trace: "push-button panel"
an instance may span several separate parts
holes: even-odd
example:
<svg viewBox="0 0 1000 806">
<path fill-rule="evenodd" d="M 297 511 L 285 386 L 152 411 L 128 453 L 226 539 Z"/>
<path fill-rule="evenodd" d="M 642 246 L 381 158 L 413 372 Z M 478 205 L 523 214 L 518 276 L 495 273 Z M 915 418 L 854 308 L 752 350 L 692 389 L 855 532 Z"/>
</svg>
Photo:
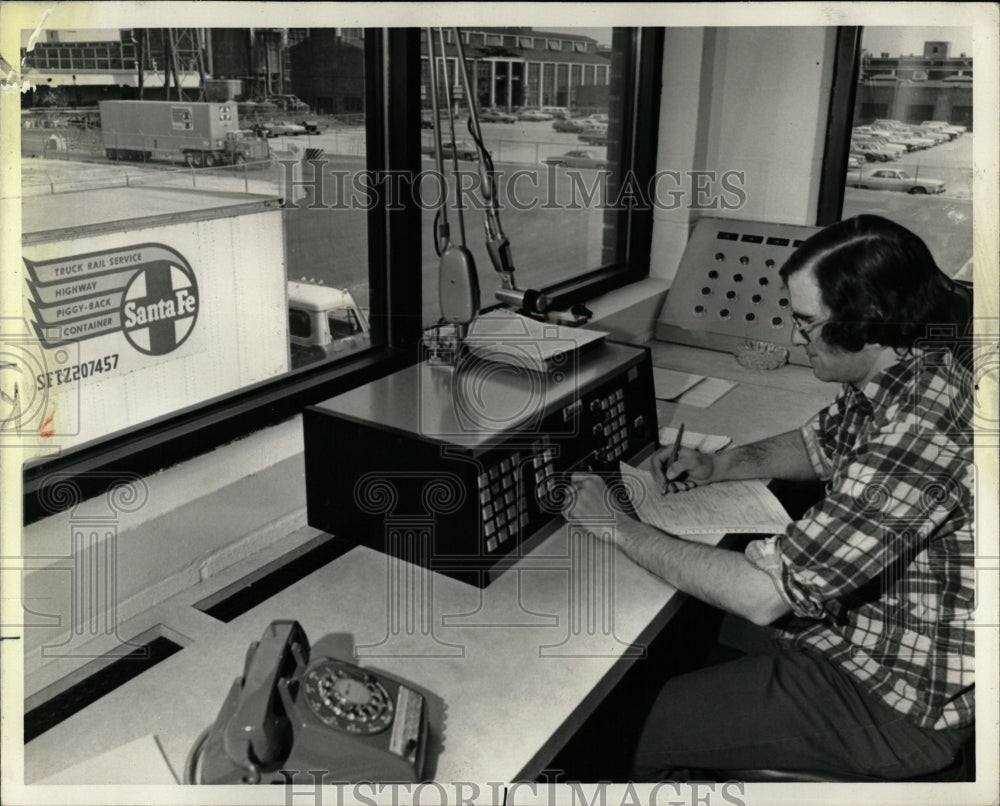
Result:
<svg viewBox="0 0 1000 806">
<path fill-rule="evenodd" d="M 789 296 L 780 276 L 780 268 L 805 240 L 819 230 L 815 227 L 704 217 L 699 220 L 685 250 L 656 327 L 656 337 L 661 340 L 740 353 L 747 350 L 786 351 L 790 362 L 808 366 L 808 358 L 801 347 L 791 344 L 792 326 Z"/>
</svg>

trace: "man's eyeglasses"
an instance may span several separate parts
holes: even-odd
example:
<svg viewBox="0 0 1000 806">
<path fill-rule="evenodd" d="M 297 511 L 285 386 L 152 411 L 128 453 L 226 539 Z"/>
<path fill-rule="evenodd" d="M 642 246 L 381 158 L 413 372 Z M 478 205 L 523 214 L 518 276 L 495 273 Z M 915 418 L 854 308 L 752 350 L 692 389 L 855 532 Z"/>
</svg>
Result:
<svg viewBox="0 0 1000 806">
<path fill-rule="evenodd" d="M 792 313 L 790 317 L 794 328 L 795 327 L 806 342 L 811 342 L 811 333 L 817 328 L 829 322 L 829 319 L 823 319 L 811 322 L 806 322 L 799 316 Z"/>
</svg>

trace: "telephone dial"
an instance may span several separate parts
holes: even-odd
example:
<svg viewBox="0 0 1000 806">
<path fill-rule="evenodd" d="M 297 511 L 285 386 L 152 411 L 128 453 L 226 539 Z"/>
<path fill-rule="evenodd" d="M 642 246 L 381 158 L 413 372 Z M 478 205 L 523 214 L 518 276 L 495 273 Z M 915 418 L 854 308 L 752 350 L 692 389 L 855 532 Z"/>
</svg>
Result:
<svg viewBox="0 0 1000 806">
<path fill-rule="evenodd" d="M 422 777 L 428 737 L 427 707 L 423 694 L 382 672 L 377 674 L 333 657 L 318 656 L 310 659 L 310 647 L 303 629 L 296 621 L 281 620 L 270 623 L 260 641 L 249 645 L 243 676 L 235 681 L 213 725 L 204 732 L 192 750 L 184 773 L 187 784 L 281 784 L 293 780 L 295 775 L 323 770 L 325 783 L 392 782 L 417 782 Z"/>
</svg>

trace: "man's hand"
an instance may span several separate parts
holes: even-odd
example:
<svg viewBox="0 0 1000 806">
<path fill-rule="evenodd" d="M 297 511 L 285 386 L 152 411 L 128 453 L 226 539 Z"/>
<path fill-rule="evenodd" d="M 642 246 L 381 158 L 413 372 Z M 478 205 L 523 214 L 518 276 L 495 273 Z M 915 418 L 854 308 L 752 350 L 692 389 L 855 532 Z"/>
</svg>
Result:
<svg viewBox="0 0 1000 806">
<path fill-rule="evenodd" d="M 654 453 L 650 460 L 650 471 L 658 483 L 661 493 L 672 492 L 691 486 L 695 486 L 718 481 L 716 464 L 712 455 L 686 448 L 680 449 L 677 461 L 673 461 L 673 447 L 665 447 Z"/>
<path fill-rule="evenodd" d="M 602 524 L 614 523 L 617 528 L 609 530 L 613 540 L 616 536 L 620 524 L 633 521 L 614 501 L 614 494 L 609 489 L 602 478 L 593 474 L 575 473 L 570 476 L 573 490 L 568 496 L 562 514 L 569 523 L 580 525 L 603 537 L 606 530 L 599 528 Z"/>
</svg>

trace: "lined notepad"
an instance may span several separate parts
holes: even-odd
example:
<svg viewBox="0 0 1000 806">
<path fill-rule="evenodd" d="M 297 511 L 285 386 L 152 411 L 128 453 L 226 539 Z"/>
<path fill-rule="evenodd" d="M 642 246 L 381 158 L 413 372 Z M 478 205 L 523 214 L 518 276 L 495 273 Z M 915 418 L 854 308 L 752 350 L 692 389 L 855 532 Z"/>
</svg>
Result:
<svg viewBox="0 0 1000 806">
<path fill-rule="evenodd" d="M 661 494 L 657 483 L 650 471 L 637 469 L 621 462 L 620 468 L 634 508 L 641 521 L 675 535 L 689 535 L 731 533 L 780 533 L 792 521 L 780 503 L 761 480 L 726 481 L 698 487 L 682 492 Z"/>
</svg>

